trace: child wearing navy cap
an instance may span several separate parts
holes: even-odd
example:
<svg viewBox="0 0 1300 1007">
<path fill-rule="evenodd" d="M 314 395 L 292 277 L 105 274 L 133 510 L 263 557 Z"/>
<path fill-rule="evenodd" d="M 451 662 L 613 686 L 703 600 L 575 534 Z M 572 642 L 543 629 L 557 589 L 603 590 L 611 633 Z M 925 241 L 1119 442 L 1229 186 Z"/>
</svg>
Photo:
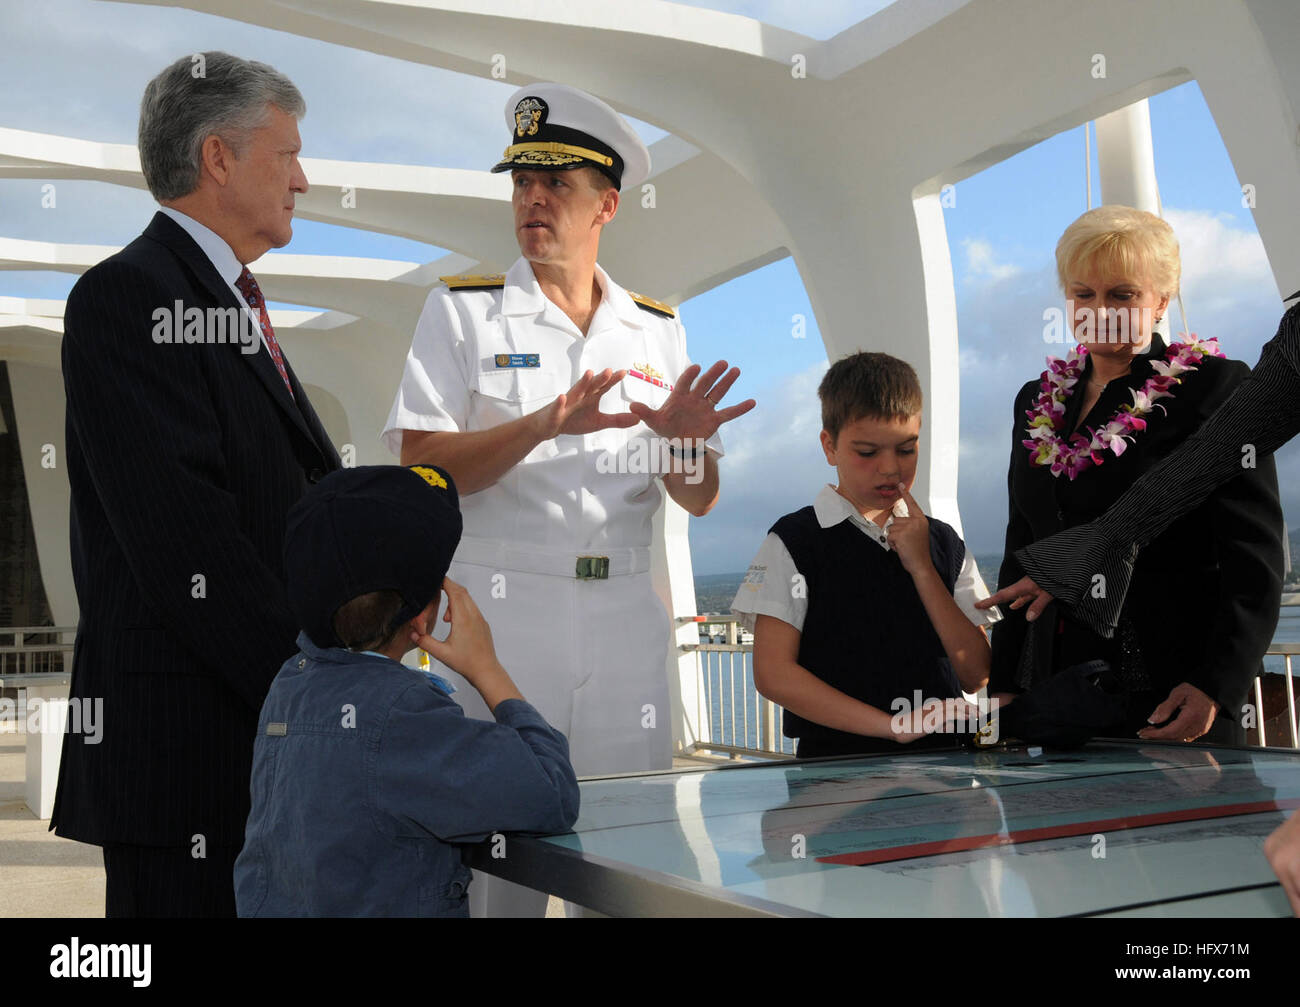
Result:
<svg viewBox="0 0 1300 1007">
<path fill-rule="evenodd" d="M 284 548 L 289 603 L 304 630 L 297 639 L 301 651 L 282 666 L 261 709 L 251 781 L 252 807 L 234 877 L 239 916 L 468 916 L 466 897 L 472 872 L 461 863 L 461 847 L 500 832 L 567 832 L 577 817 L 579 795 L 566 740 L 526 702 L 496 658 L 489 627 L 467 592 L 445 576 L 462 530 L 455 485 L 445 471 L 432 466 L 373 466 L 338 470 L 321 481 L 290 510 Z M 444 679 L 403 665 L 400 657 L 416 644 L 471 682 L 494 715 L 496 723 L 466 718 Z M 450 632 L 442 642 L 430 635 L 445 591 Z"/>
</svg>

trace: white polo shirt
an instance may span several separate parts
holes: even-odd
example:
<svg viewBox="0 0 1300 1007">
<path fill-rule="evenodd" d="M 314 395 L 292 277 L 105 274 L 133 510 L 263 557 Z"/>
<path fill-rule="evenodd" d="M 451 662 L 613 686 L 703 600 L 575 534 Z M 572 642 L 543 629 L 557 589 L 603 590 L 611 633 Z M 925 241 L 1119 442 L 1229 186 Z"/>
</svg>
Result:
<svg viewBox="0 0 1300 1007">
<path fill-rule="evenodd" d="M 752 632 L 757 614 L 768 615 L 780 619 L 802 632 L 808 604 L 806 596 L 795 597 L 792 589 L 793 579 L 799 572 L 783 541 L 774 533 L 769 533 L 751 564 L 732 604 L 732 610 L 741 625 Z M 867 519 L 828 483 L 818 494 L 812 507 L 820 528 L 828 528 L 847 520 L 883 549 L 889 550 L 887 531 L 896 516 L 907 516 L 906 503 L 898 501 L 883 527 Z M 980 610 L 975 608 L 974 603 L 990 595 L 968 548 L 952 594 L 957 605 L 975 625 L 983 626 L 998 622 L 1002 617 L 998 609 Z"/>
</svg>

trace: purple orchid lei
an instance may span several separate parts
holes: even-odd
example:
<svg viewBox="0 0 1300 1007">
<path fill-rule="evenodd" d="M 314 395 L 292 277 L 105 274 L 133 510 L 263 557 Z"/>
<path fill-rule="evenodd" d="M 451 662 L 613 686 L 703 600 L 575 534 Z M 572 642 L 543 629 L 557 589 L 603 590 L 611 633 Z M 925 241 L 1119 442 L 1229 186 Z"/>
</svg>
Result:
<svg viewBox="0 0 1300 1007">
<path fill-rule="evenodd" d="M 1173 395 L 1172 389 L 1208 355 L 1224 357 L 1215 338 L 1200 341 L 1193 333 L 1182 342 L 1171 343 L 1166 352 L 1164 361 L 1151 361 L 1151 367 L 1156 373 L 1140 389 L 1132 390 L 1133 403 L 1122 405 L 1110 420 L 1098 429 L 1087 428 L 1089 436 L 1076 432 L 1065 441 L 1061 436 L 1065 413 L 1065 403 L 1083 372 L 1088 351 L 1085 345 L 1076 345 L 1065 358 L 1047 357 L 1048 368 L 1042 374 L 1041 390 L 1034 408 L 1025 412 L 1031 423 L 1026 431 L 1031 436 L 1021 443 L 1031 451 L 1031 465 L 1049 467 L 1053 476 L 1067 475 L 1071 481 L 1090 466 L 1101 466 L 1109 449 L 1118 458 L 1136 433 L 1146 429 L 1146 417 L 1156 408 L 1166 411 L 1156 400 Z"/>
</svg>

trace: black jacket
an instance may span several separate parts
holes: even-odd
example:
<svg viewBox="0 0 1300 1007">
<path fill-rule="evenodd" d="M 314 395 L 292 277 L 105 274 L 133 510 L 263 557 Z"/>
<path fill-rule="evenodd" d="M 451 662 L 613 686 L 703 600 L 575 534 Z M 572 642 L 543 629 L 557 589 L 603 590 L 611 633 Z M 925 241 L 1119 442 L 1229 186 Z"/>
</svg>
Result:
<svg viewBox="0 0 1300 1007">
<path fill-rule="evenodd" d="M 82 276 L 67 299 L 62 357 L 66 396 L 66 453 L 71 495 L 71 559 L 80 612 L 71 684 L 72 697 L 103 698 L 103 739 L 93 746 L 72 733 L 65 736 L 52 827 L 62 836 L 96 844 L 189 845 L 200 834 L 208 844 L 240 844 L 248 811 L 251 761 L 259 708 L 280 665 L 295 652 L 296 627 L 285 597 L 282 551 L 286 512 L 310 484 L 339 466 L 339 457 L 290 367 L 293 400 L 264 348 L 246 355 L 239 345 L 161 344 L 154 342 L 155 309 L 238 307 L 238 301 L 193 239 L 167 215 L 158 212 L 141 237 Z"/>
<path fill-rule="evenodd" d="M 993 628 L 990 691 L 1018 691 L 1065 665 L 1091 657 L 1104 657 L 1149 680 L 1149 688 L 1163 697 L 1178 683 L 1189 682 L 1216 700 L 1230 719 L 1240 720 L 1240 708 L 1276 628 L 1283 570 L 1283 523 L 1274 463 L 1269 455 L 1219 488 L 1200 506 L 1178 520 L 1140 552 L 1114 640 L 1106 640 L 1070 618 L 1067 609 L 1054 603 L 1031 625 L 1020 611 L 1003 610 L 1005 618 Z M 1250 372 L 1244 362 L 1207 357 L 1173 391 L 1147 419 L 1148 425 L 1118 458 L 1107 452 L 1104 464 L 1083 470 L 1074 481 L 1029 463 L 1026 410 L 1032 408 L 1041 388 L 1038 380 L 1027 383 L 1017 395 L 1008 481 L 1009 517 L 999 588 L 1024 576 L 1014 552 L 1031 543 L 1098 517 L 1144 472 L 1185 440 L 1231 393 Z M 1162 358 L 1167 346 L 1157 334 L 1146 356 L 1135 359 L 1130 374 L 1109 383 L 1079 430 L 1102 425 L 1154 373 L 1149 361 Z M 1082 405 L 1082 388 L 1092 361 L 1066 404 L 1065 430 L 1072 430 Z"/>
</svg>

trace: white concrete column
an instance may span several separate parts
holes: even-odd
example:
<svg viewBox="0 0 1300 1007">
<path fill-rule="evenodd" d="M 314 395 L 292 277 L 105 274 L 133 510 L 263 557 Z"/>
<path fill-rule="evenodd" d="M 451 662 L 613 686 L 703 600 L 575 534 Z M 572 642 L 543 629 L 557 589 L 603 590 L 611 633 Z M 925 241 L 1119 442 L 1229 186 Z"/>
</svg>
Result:
<svg viewBox="0 0 1300 1007">
<path fill-rule="evenodd" d="M 1148 99 L 1144 99 L 1097 118 L 1096 129 L 1102 203 L 1126 205 L 1157 214 L 1162 213 L 1155 171 Z"/>
<path fill-rule="evenodd" d="M 60 368 L 8 360 L 8 368 L 23 469 L 43 584 L 55 625 L 76 626 L 79 611 L 73 582 L 69 544 L 70 496 L 64 439 L 65 396 Z"/>
</svg>

